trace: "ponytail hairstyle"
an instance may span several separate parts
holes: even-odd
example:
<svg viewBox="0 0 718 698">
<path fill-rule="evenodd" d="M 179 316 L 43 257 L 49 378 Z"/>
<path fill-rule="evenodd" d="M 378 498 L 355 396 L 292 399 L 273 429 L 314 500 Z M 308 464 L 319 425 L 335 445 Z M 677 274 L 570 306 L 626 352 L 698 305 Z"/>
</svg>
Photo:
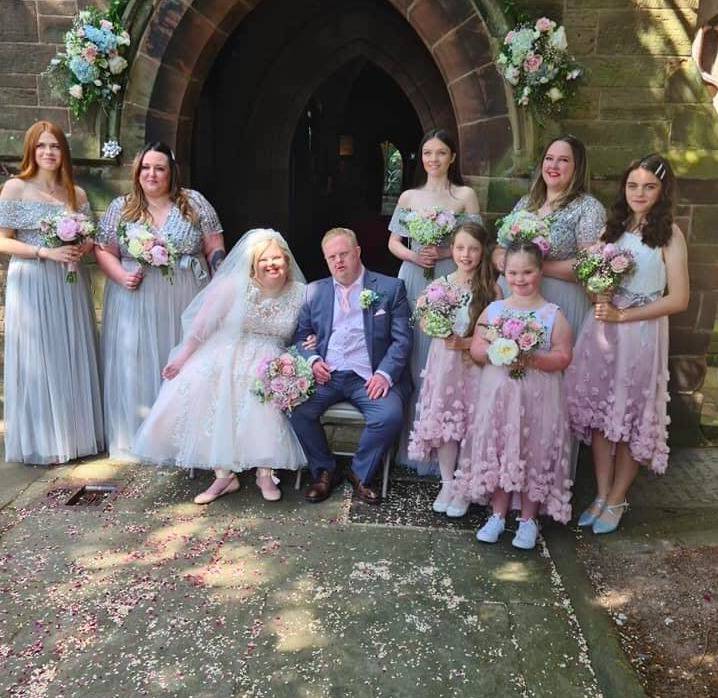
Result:
<svg viewBox="0 0 718 698">
<path fill-rule="evenodd" d="M 526 240 L 516 239 L 507 246 L 505 259 L 507 263 L 509 257 L 516 254 L 524 253 L 534 258 L 535 263 L 539 270 L 541 270 L 543 266 L 543 253 L 541 249 L 536 243 Z"/>
<path fill-rule="evenodd" d="M 602 240 L 606 242 L 616 242 L 630 225 L 633 215 L 627 200 L 626 193 L 627 180 L 631 173 L 639 168 L 647 170 L 659 180 L 661 188 L 659 198 L 646 216 L 644 224 L 641 229 L 642 241 L 651 248 L 663 247 L 670 241 L 673 231 L 673 211 L 676 188 L 676 179 L 669 161 L 655 152 L 641 159 L 633 161 L 624 173 L 618 193 L 608 218 Z"/>
<path fill-rule="evenodd" d="M 193 208 L 186 190 L 180 186 L 180 176 L 179 167 L 172 150 L 165 142 L 155 141 L 144 146 L 134 159 L 132 168 L 133 190 L 126 198 L 125 203 L 121 216 L 123 220 L 133 222 L 149 222 L 150 218 L 147 200 L 140 183 L 140 176 L 144 157 L 149 152 L 158 152 L 166 156 L 170 173 L 169 195 L 172 202 L 176 204 L 182 216 L 195 226 L 199 219 L 198 213 Z"/>
<path fill-rule="evenodd" d="M 465 233 L 474 239 L 481 245 L 482 253 L 479 265 L 475 271 L 470 283 L 470 288 L 472 296 L 469 306 L 469 325 L 465 336 L 470 336 L 473 332 L 481 312 L 496 298 L 495 286 L 496 282 L 496 276 L 491 259 L 492 238 L 484 226 L 476 222 L 467 221 L 458 225 L 452 232 L 450 240 L 452 247 L 459 233 Z"/>
<path fill-rule="evenodd" d="M 61 154 L 61 161 L 57 179 L 65 190 L 68 204 L 73 211 L 77 211 L 77 201 L 70 150 L 67 138 L 60 127 L 49 121 L 42 120 L 35 123 L 26 131 L 23 150 L 23 157 L 18 178 L 22 180 L 28 180 L 33 178 L 39 169 L 36 157 L 36 150 L 40 137 L 44 132 L 48 132 L 56 138 L 60 146 Z"/>
</svg>

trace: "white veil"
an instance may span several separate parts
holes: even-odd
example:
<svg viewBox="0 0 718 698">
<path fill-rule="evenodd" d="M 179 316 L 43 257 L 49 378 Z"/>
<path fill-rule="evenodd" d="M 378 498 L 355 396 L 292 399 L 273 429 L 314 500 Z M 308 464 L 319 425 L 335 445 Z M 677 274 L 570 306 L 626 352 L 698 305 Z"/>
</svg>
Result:
<svg viewBox="0 0 718 698">
<path fill-rule="evenodd" d="M 180 343 L 171 351 L 170 360 L 174 359 L 180 351 L 186 349 L 193 350 L 207 339 L 223 324 L 230 321 L 234 327 L 242 327 L 242 321 L 248 310 L 248 291 L 252 283 L 252 267 L 254 251 L 257 245 L 274 240 L 287 255 L 289 264 L 288 282 L 284 290 L 288 290 L 289 284 L 295 282 L 305 283 L 305 279 L 283 236 L 273 229 L 258 228 L 247 231 L 231 250 L 207 286 L 197 294 L 182 314 L 182 337 Z"/>
</svg>

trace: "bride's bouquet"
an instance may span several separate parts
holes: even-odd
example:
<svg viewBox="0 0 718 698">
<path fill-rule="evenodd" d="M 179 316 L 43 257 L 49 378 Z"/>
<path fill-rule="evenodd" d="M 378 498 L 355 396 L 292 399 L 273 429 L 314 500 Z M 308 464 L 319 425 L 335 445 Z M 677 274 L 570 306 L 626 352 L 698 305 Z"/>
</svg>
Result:
<svg viewBox="0 0 718 698">
<path fill-rule="evenodd" d="M 622 249 L 612 243 L 598 242 L 589 247 L 578 251 L 574 268 L 574 272 L 578 281 L 582 284 L 589 293 L 612 295 L 618 287 L 623 277 L 633 272 L 635 265 L 634 257 L 630 251 Z"/>
<path fill-rule="evenodd" d="M 175 247 L 166 240 L 155 235 L 146 223 L 138 222 L 123 223 L 119 226 L 117 235 L 120 242 L 124 244 L 130 255 L 139 265 L 158 268 L 162 274 L 172 283 L 173 279 L 173 270 L 179 256 Z"/>
<path fill-rule="evenodd" d="M 550 250 L 549 235 L 549 229 L 546 221 L 534 214 L 524 209 L 509 214 L 501 220 L 497 235 L 498 244 L 505 248 L 517 241 L 533 243 L 539 247 L 543 256 L 547 255 Z"/>
<path fill-rule="evenodd" d="M 79 245 L 88 239 L 94 238 L 96 234 L 96 226 L 90 218 L 82 213 L 64 211 L 52 217 L 42 219 L 39 225 L 44 241 L 50 247 L 58 247 L 69 244 Z M 67 263 L 66 282 L 74 284 L 77 280 L 77 263 Z"/>
<path fill-rule="evenodd" d="M 431 283 L 419 297 L 412 318 L 413 323 L 419 321 L 423 332 L 432 338 L 445 338 L 451 336 L 458 309 L 468 300 L 468 293 L 464 292 L 444 279 L 437 279 Z"/>
<path fill-rule="evenodd" d="M 423 246 L 435 246 L 444 243 L 457 225 L 457 219 L 454 213 L 437 208 L 420 211 L 408 210 L 403 219 L 404 224 L 411 238 Z M 424 276 L 428 279 L 434 279 L 434 268 L 424 270 Z"/>
<path fill-rule="evenodd" d="M 263 403 L 269 403 L 283 412 L 288 413 L 300 404 L 306 401 L 315 391 L 316 387 L 310 364 L 292 348 L 276 357 L 263 360 L 257 370 L 258 377 L 252 389 L 252 393 Z"/>
<path fill-rule="evenodd" d="M 527 357 L 541 346 L 545 338 L 545 328 L 533 312 L 523 313 L 520 317 L 509 313 L 501 314 L 486 326 L 485 339 L 490 343 L 487 353 L 488 358 L 491 364 L 497 366 L 510 366 L 509 376 L 516 379 L 524 378 L 526 371 L 525 362 Z"/>
</svg>

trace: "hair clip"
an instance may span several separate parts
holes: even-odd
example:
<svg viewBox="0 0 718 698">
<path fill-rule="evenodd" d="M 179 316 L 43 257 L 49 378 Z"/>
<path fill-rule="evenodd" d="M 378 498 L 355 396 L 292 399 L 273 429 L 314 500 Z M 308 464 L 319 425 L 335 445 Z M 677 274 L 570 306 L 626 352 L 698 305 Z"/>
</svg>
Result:
<svg viewBox="0 0 718 698">
<path fill-rule="evenodd" d="M 664 177 L 666 172 L 666 168 L 664 163 L 660 162 L 662 163 L 659 163 L 654 172 L 655 176 L 656 176 L 662 181 Z"/>
</svg>

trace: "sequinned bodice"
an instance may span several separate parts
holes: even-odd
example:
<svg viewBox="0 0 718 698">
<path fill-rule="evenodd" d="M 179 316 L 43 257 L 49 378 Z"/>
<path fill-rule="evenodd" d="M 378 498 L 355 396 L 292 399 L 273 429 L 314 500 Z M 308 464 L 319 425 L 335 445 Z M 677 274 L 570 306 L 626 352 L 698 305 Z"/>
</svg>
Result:
<svg viewBox="0 0 718 698">
<path fill-rule="evenodd" d="M 47 246 L 40 228 L 40 221 L 57 215 L 67 208 L 63 204 L 43 201 L 4 200 L 0 202 L 0 227 L 15 230 L 15 238 L 19 241 L 30 245 L 43 247 Z M 89 205 L 85 204 L 81 209 L 82 213 L 89 216 L 91 212 Z"/>
<path fill-rule="evenodd" d="M 605 224 L 606 218 L 605 209 L 599 201 L 590 195 L 586 194 L 579 196 L 564 207 L 543 218 L 549 226 L 549 240 L 551 248 L 547 259 L 552 260 L 574 259 L 579 248 L 596 242 Z M 528 196 L 523 196 L 515 206 L 513 212 L 528 208 Z"/>
<path fill-rule="evenodd" d="M 491 302 L 488 307 L 487 320 L 491 322 L 503 314 L 518 318 L 524 320 L 530 316 L 535 317 L 542 325 L 544 329 L 544 337 L 541 348 L 549 351 L 551 344 L 551 335 L 557 311 L 558 311 L 558 306 L 552 303 L 546 303 L 539 308 L 531 311 L 523 310 L 519 310 L 511 307 L 507 304 L 507 300 L 503 299 Z"/>
</svg>

